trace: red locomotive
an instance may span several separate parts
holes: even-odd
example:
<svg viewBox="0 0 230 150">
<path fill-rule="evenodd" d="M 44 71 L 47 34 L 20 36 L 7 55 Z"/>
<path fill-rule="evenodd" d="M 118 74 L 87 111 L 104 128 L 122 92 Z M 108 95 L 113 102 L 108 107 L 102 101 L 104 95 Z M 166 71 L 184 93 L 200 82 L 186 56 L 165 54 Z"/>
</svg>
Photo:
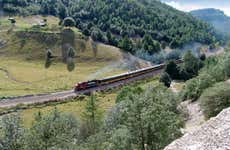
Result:
<svg viewBox="0 0 230 150">
<path fill-rule="evenodd" d="M 91 80 L 93 81 L 83 82 L 77 83 L 75 86 L 75 91 L 79 91 L 91 88 L 96 87 L 100 84 L 100 80 Z"/>
</svg>

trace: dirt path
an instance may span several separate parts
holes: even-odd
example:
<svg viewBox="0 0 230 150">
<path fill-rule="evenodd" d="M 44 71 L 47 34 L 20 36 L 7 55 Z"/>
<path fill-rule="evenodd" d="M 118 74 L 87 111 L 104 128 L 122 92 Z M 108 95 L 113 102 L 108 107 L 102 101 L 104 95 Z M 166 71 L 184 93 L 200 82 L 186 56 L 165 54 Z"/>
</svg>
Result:
<svg viewBox="0 0 230 150">
<path fill-rule="evenodd" d="M 181 104 L 184 108 L 184 110 L 186 110 L 188 116 L 186 117 L 188 117 L 185 124 L 185 132 L 191 132 L 195 130 L 205 122 L 205 118 L 200 106 L 200 105 L 198 101 L 194 102 L 192 102 L 189 100 L 187 101 L 186 101 Z"/>
<path fill-rule="evenodd" d="M 4 72 L 9 79 L 16 82 L 24 84 L 32 84 L 30 82 L 22 81 L 21 81 L 17 79 L 11 74 L 10 73 L 7 69 L 1 68 L 0 67 L 0 71 Z"/>
<path fill-rule="evenodd" d="M 182 110 L 186 113 L 187 119 L 185 123 L 185 128 L 183 132 L 191 132 L 198 128 L 200 126 L 205 122 L 205 119 L 199 103 L 198 101 L 194 102 L 193 102 L 189 100 L 187 101 L 185 101 L 180 104 L 182 108 Z M 184 88 L 179 85 L 183 83 L 172 82 L 170 89 L 175 93 L 179 93 L 182 89 L 182 88 Z"/>
</svg>

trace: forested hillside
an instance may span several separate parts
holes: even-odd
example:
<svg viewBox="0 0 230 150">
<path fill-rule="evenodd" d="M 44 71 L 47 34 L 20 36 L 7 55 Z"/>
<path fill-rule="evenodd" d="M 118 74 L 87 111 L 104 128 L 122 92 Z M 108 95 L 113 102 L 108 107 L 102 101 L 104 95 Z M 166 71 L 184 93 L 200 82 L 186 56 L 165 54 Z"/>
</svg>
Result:
<svg viewBox="0 0 230 150">
<path fill-rule="evenodd" d="M 224 33 L 226 33 L 230 34 L 230 17 L 226 16 L 223 11 L 217 9 L 213 9 L 212 8 L 208 9 L 203 9 L 199 10 L 191 11 L 191 13 L 193 16 L 198 18 L 206 22 L 211 24 L 218 30 Z"/>
<path fill-rule="evenodd" d="M 95 41 L 99 41 L 119 47 L 127 51 L 133 52 L 140 49 L 151 54 L 158 52 L 162 48 L 168 45 L 172 48 L 177 48 L 182 46 L 182 45 L 192 41 L 207 44 L 214 43 L 217 39 L 215 31 L 212 27 L 205 23 L 196 19 L 190 15 L 179 11 L 158 1 L 151 0 L 13 0 L 3 0 L 3 9 L 6 13 L 13 14 L 29 15 L 34 14 L 52 15 L 57 16 L 62 20 L 66 17 L 69 16 L 73 17 L 76 22 L 76 26 L 87 36 L 91 35 L 91 36 Z"/>
</svg>

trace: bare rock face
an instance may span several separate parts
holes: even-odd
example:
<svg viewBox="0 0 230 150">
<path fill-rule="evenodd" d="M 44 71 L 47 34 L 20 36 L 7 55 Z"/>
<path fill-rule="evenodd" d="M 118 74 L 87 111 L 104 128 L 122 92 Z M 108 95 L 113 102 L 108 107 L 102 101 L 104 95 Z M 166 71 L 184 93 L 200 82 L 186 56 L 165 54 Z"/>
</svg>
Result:
<svg viewBox="0 0 230 150">
<path fill-rule="evenodd" d="M 211 119 L 205 123 L 199 128 L 198 129 L 184 135 L 184 136 L 177 140 L 172 143 L 165 148 L 165 150 L 230 150 L 230 108 L 223 110 L 219 115 Z"/>
</svg>

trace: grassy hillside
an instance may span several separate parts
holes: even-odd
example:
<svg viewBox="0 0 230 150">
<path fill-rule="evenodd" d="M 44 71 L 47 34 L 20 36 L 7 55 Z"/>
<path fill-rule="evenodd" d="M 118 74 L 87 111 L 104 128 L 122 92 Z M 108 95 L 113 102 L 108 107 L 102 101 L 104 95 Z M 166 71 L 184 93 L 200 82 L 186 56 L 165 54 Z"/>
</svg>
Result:
<svg viewBox="0 0 230 150">
<path fill-rule="evenodd" d="M 48 27 L 36 29 L 32 28 L 37 21 L 42 20 L 43 17 L 39 16 L 31 16 L 29 17 L 15 17 L 16 21 L 15 27 L 12 30 L 7 17 L 3 19 L 1 27 L 1 39 L 6 41 L 7 44 L 0 51 L 0 75 L 0 96 L 14 96 L 31 94 L 44 93 L 64 90 L 71 89 L 77 81 L 85 81 L 96 78 L 99 78 L 124 72 L 130 69 L 130 66 L 134 66 L 135 64 L 129 65 L 126 60 L 126 54 L 114 47 L 98 43 L 97 46 L 97 52 L 96 57 L 92 47 L 91 39 L 84 39 L 81 33 L 75 29 L 74 30 L 75 37 L 74 41 L 76 57 L 74 58 L 75 68 L 73 71 L 69 72 L 66 64 L 62 62 L 61 51 L 60 28 L 58 25 L 58 19 L 54 17 L 47 17 Z M 45 64 L 46 50 L 47 48 L 51 49 L 55 57 L 52 62 L 51 66 L 49 68 L 45 68 Z M 139 63 L 137 60 L 136 65 L 140 67 L 147 65 L 144 63 Z"/>
<path fill-rule="evenodd" d="M 63 0 L 41 1 L 33 0 L 28 0 L 13 2 L 10 0 L 4 0 L 3 5 L 3 10 L 8 13 L 14 14 L 17 13 L 22 15 L 41 14 L 58 16 L 62 21 L 65 17 L 70 16 L 74 18 L 76 22 L 76 26 L 87 36 L 91 35 L 92 39 L 120 47 L 128 51 L 134 52 L 138 49 L 142 49 L 152 54 L 158 52 L 160 49 L 160 45 L 164 48 L 166 44 L 173 48 L 178 48 L 191 41 L 209 44 L 215 42 L 217 38 L 214 30 L 212 27 L 205 23 L 196 19 L 190 15 L 179 11 L 156 0 L 112 0 L 108 1 L 104 0 L 78 0 L 80 1 L 71 0 L 67 1 Z"/>
</svg>

